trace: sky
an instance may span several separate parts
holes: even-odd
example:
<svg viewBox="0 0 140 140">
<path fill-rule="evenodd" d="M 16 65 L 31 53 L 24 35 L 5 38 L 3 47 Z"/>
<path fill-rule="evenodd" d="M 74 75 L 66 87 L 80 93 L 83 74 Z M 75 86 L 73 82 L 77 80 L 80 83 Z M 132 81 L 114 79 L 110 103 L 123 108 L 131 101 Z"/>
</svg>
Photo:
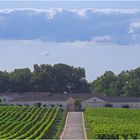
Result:
<svg viewBox="0 0 140 140">
<path fill-rule="evenodd" d="M 34 64 L 52 64 L 63 63 L 79 67 L 79 66 L 85 68 L 88 81 L 92 81 L 103 74 L 105 71 L 110 70 L 117 74 L 124 70 L 129 70 L 140 66 L 140 1 L 75 1 L 29 1 L 0 1 L 0 70 L 12 71 L 16 68 L 23 68 L 28 67 L 32 69 Z"/>
<path fill-rule="evenodd" d="M 78 1 L 72 0 L 63 1 L 61 0 L 33 0 L 15 0 L 0 0 L 0 8 L 4 9 L 5 8 L 65 8 L 69 9 L 78 8 L 124 8 L 139 8 L 140 6 L 139 4 L 140 0 L 122 0 L 124 1 L 120 0 L 116 1 L 117 0 L 108 0 L 110 1 L 104 0 L 97 0 L 99 1 L 93 0 L 81 0 L 83 1 L 77 0 Z"/>
</svg>

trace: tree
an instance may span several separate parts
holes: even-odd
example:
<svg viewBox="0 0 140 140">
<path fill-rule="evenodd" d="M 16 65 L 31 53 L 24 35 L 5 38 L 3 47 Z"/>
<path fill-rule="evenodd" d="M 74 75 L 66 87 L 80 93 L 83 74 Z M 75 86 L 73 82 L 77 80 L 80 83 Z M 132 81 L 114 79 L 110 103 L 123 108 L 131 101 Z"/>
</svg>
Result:
<svg viewBox="0 0 140 140">
<path fill-rule="evenodd" d="M 72 93 L 76 92 L 79 92 L 84 93 L 82 92 L 87 92 L 89 91 L 89 87 L 87 81 L 85 79 L 85 71 L 84 69 L 79 67 L 80 68 L 75 68 L 72 66 L 71 66 L 64 64 L 56 64 L 55 66 L 54 64 L 53 70 L 54 74 L 53 76 L 54 90 L 58 92 L 64 93 L 65 92 L 69 92 L 67 93 L 72 92 Z"/>
<path fill-rule="evenodd" d="M 85 78 L 85 69 L 78 67 L 78 68 L 64 64 L 59 63 L 61 64 L 56 64 L 52 66 L 53 65 L 44 65 L 46 64 L 38 65 L 34 65 L 34 70 L 32 76 L 33 90 L 36 91 L 44 91 L 60 93 L 68 93 L 81 92 L 79 93 L 89 92 L 89 85 Z"/>
<path fill-rule="evenodd" d="M 128 84 L 130 76 L 130 72 L 128 71 L 122 71 L 117 77 L 116 86 L 116 90 L 117 96 L 124 96 L 125 90 L 125 88 L 124 87 Z"/>
<path fill-rule="evenodd" d="M 119 74 L 116 76 L 110 71 L 106 72 L 100 77 L 99 77 L 94 81 L 90 84 L 91 88 L 91 89 L 96 91 L 105 93 L 108 96 L 132 96 L 136 97 L 140 96 L 140 68 L 136 68 L 136 69 L 128 71 L 123 71 Z"/>
<path fill-rule="evenodd" d="M 102 76 L 97 78 L 96 80 L 91 83 L 91 89 L 96 91 L 106 93 L 107 96 L 112 96 L 116 94 L 115 90 L 116 88 L 116 78 L 115 74 L 111 71 L 106 71 Z"/>
<path fill-rule="evenodd" d="M 104 107 L 113 107 L 113 104 L 108 103 L 104 105 L 106 106 Z"/>
<path fill-rule="evenodd" d="M 2 103 L 2 99 L 0 99 L 0 105 Z"/>
<path fill-rule="evenodd" d="M 32 77 L 33 89 L 35 91 L 51 91 L 53 84 L 53 67 L 51 65 L 47 65 L 43 64 L 39 66 L 40 65 L 35 64 L 37 65 L 34 65 L 34 69 Z"/>
<path fill-rule="evenodd" d="M 26 68 L 24 69 L 15 69 L 12 73 L 11 71 L 9 79 L 10 83 L 10 91 L 15 92 L 26 92 L 31 91 L 31 80 L 32 74 L 30 70 L 31 69 Z"/>
<path fill-rule="evenodd" d="M 75 109 L 77 111 L 81 110 L 81 101 L 78 99 L 76 99 L 74 103 Z"/>
<path fill-rule="evenodd" d="M 0 93 L 3 92 L 7 92 L 9 89 L 9 73 L 5 71 L 4 72 L 0 71 Z"/>
</svg>

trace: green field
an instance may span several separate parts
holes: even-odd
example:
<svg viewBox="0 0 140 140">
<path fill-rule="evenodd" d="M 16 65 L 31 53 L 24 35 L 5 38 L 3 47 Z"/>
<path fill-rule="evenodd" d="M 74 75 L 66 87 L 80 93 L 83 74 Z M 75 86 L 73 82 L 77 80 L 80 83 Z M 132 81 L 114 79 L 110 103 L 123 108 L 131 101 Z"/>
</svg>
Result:
<svg viewBox="0 0 140 140">
<path fill-rule="evenodd" d="M 57 108 L 47 108 L 39 107 L 19 106 L 0 106 L 0 139 L 53 139 L 58 138 L 62 129 L 64 123 L 65 113 L 61 110 Z"/>
<path fill-rule="evenodd" d="M 86 109 L 85 113 L 84 113 L 86 125 L 87 137 L 90 139 L 140 139 L 140 110 L 131 109 L 127 109 L 109 108 L 90 108 Z"/>
</svg>

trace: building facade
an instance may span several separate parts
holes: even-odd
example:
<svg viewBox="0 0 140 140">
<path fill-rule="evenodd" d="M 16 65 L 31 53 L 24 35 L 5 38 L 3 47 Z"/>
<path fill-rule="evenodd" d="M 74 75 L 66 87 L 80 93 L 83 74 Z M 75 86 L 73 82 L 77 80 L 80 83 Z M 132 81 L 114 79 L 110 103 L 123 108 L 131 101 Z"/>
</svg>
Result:
<svg viewBox="0 0 140 140">
<path fill-rule="evenodd" d="M 59 107 L 65 110 L 72 111 L 77 110 L 77 108 L 81 109 L 85 109 L 88 107 L 112 107 L 119 108 L 123 107 L 136 108 L 140 108 L 140 98 L 132 97 L 114 97 L 96 96 L 90 93 L 84 93 L 78 94 L 80 93 L 66 94 L 60 94 L 42 93 L 26 93 L 21 95 L 19 94 L 2 95 L 0 96 L 1 102 L 1 104 L 14 105 L 28 105 L 33 106 L 38 104 L 39 103 L 42 105 L 40 106 L 51 107 Z M 77 101 L 78 100 L 81 105 L 77 107 L 75 102 Z"/>
<path fill-rule="evenodd" d="M 140 99 L 139 97 L 135 98 L 137 97 L 95 97 L 95 96 L 87 100 L 82 102 L 82 106 L 83 108 L 90 107 L 111 107 L 120 108 L 124 107 L 133 108 L 140 108 Z"/>
</svg>

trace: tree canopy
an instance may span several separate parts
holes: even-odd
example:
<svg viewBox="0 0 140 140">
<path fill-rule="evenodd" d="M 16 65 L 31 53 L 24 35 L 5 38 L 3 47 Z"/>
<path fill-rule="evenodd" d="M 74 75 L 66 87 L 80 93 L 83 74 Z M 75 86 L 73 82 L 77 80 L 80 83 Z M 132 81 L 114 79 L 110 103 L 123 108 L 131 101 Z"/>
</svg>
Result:
<svg viewBox="0 0 140 140">
<path fill-rule="evenodd" d="M 123 71 L 117 75 L 115 74 L 111 71 L 107 71 L 102 75 L 89 84 L 86 79 L 85 69 L 80 67 L 74 67 L 69 65 L 63 64 L 59 64 L 52 65 L 46 64 L 40 64 L 42 65 L 34 64 L 32 72 L 29 68 L 15 69 L 14 71 L 10 72 L 4 71 L 0 71 L 0 93 L 11 92 L 15 92 L 19 93 L 24 92 L 41 92 L 62 93 L 79 93 L 96 92 L 102 94 L 102 93 L 107 96 L 133 96 L 137 97 L 140 96 L 140 67 L 133 70 L 127 71 L 129 70 Z"/>
<path fill-rule="evenodd" d="M 74 92 L 80 93 L 89 92 L 89 85 L 85 78 L 85 69 L 80 67 L 75 67 L 64 64 L 57 64 L 53 65 L 43 64 L 40 65 L 36 64 L 35 63 L 34 68 L 32 72 L 29 68 L 17 69 L 13 70 L 15 71 L 9 72 L 3 71 L 5 72 L 0 71 L 0 92 L 19 92 L 17 93 L 24 92 L 42 92 L 69 93 L 76 93 Z"/>
<path fill-rule="evenodd" d="M 111 71 L 106 71 L 103 75 L 99 77 L 90 84 L 92 90 L 97 91 L 103 93 L 104 93 L 108 96 L 136 96 L 134 97 L 140 96 L 140 67 L 133 70 L 127 71 L 122 71 L 120 74 L 116 75 Z"/>
</svg>

